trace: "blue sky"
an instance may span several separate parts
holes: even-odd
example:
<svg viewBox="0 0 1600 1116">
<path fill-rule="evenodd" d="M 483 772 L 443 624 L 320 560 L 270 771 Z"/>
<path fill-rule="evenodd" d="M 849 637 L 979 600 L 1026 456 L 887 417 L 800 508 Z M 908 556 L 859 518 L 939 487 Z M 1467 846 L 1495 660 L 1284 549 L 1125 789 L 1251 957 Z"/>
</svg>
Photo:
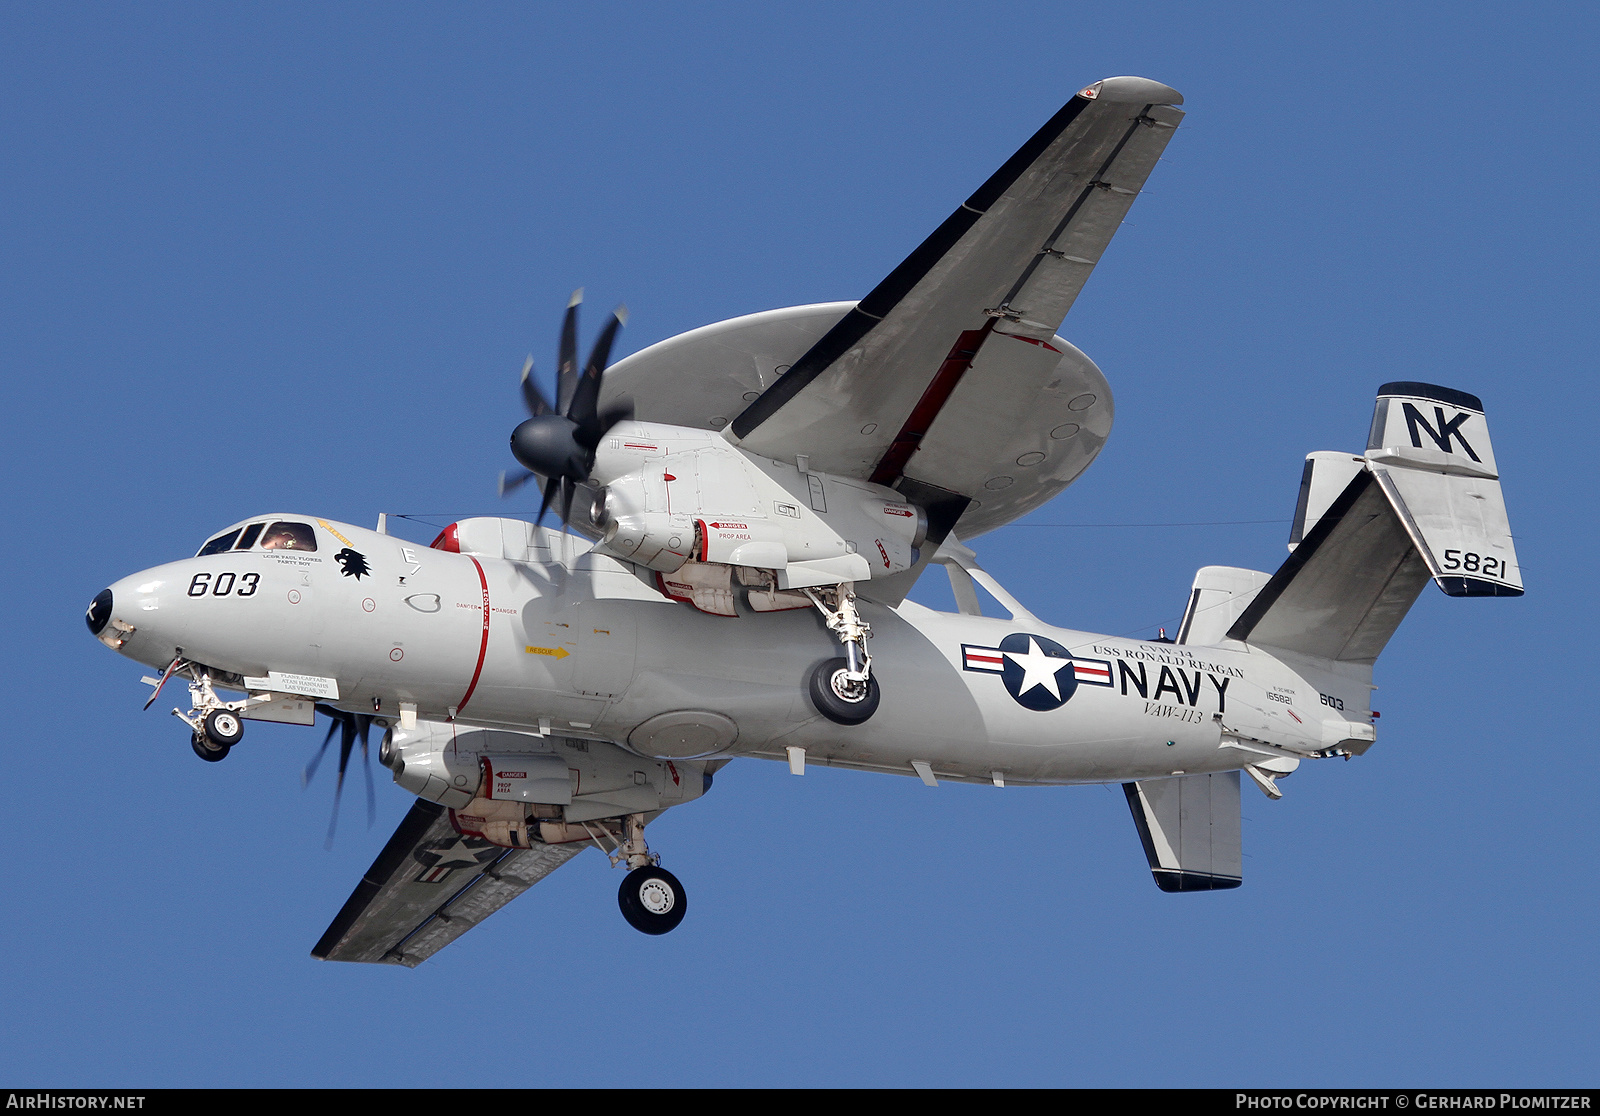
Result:
<svg viewBox="0 0 1600 1116">
<path fill-rule="evenodd" d="M 1092 5 L 9 5 L 0 15 L 0 446 L 5 465 L 10 703 L 0 946 L 0 1080 L 27 1085 L 1594 1085 L 1597 1051 L 1594 593 L 1596 142 L 1589 118 L 1597 18 L 1584 4 Z M 651 834 L 692 899 L 686 923 L 662 940 L 628 930 L 615 909 L 616 875 L 587 853 L 417 971 L 315 963 L 306 955 L 409 803 L 385 782 L 370 833 L 355 798 L 333 852 L 321 849 L 330 786 L 298 787 L 320 731 L 259 726 L 225 765 L 198 763 L 173 718 L 141 711 L 140 669 L 90 640 L 79 617 L 94 592 L 126 573 L 190 553 L 215 527 L 277 507 L 365 524 L 387 513 L 492 512 L 524 352 L 550 368 L 566 293 L 586 285 L 592 310 L 631 305 L 622 352 L 741 312 L 862 295 L 1078 88 L 1126 72 L 1180 88 L 1190 114 L 1062 330 L 1107 372 L 1118 422 L 1101 460 L 1034 523 L 1276 522 L 1190 528 L 1010 527 L 976 541 L 981 560 L 1046 620 L 1091 631 L 1145 635 L 1176 618 L 1199 565 L 1277 566 L 1305 451 L 1361 447 L 1378 383 L 1419 378 L 1485 399 L 1529 595 L 1517 601 L 1422 598 L 1378 664 L 1380 741 L 1365 758 L 1302 766 L 1276 804 L 1245 789 L 1246 886 L 1229 894 L 1165 896 L 1152 885 L 1120 790 L 962 788 L 741 760 Z"/>
</svg>

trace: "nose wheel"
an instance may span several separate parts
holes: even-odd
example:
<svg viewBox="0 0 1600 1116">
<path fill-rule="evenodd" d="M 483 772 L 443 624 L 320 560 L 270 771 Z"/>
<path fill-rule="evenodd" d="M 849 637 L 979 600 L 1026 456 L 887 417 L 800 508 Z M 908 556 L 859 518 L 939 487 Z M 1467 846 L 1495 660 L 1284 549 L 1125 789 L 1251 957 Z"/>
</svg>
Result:
<svg viewBox="0 0 1600 1116">
<path fill-rule="evenodd" d="M 210 741 L 203 732 L 193 734 L 191 738 L 192 749 L 199 758 L 208 762 L 219 762 L 229 754 L 230 748 L 226 746 L 219 746 Z"/>
<path fill-rule="evenodd" d="M 197 756 L 208 762 L 217 762 L 226 757 L 232 747 L 242 740 L 244 727 L 240 712 L 250 704 L 250 700 L 228 703 L 222 702 L 215 693 L 209 673 L 197 673 L 194 667 L 180 658 L 174 660 L 146 706 L 155 700 L 166 680 L 181 667 L 189 672 L 191 679 L 189 686 L 191 709 L 187 715 L 177 708 L 171 712 L 191 728 L 191 745 Z"/>
</svg>

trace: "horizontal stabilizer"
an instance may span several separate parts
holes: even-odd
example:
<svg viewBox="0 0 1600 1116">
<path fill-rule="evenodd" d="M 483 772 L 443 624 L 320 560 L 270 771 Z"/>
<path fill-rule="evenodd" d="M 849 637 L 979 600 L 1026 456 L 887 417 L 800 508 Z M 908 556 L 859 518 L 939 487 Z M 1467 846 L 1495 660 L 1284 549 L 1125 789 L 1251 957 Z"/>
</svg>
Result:
<svg viewBox="0 0 1600 1116">
<path fill-rule="evenodd" d="M 1258 592 L 1229 631 L 1227 637 L 1326 659 L 1371 664 L 1382 650 L 1428 580 L 1428 570 L 1387 499 L 1368 471 L 1358 472 L 1263 589 Z"/>
<path fill-rule="evenodd" d="M 1156 884 L 1165 892 L 1234 889 L 1242 883 L 1240 780 L 1238 771 L 1144 780 L 1122 784 Z"/>
</svg>

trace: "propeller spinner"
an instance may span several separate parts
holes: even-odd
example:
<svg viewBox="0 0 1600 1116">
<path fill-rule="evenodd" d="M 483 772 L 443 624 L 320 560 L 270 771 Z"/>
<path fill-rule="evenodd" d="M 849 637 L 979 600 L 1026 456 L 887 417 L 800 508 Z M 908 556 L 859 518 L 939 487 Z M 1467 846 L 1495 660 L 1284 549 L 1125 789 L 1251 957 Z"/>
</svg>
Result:
<svg viewBox="0 0 1600 1116">
<path fill-rule="evenodd" d="M 500 495 L 509 495 L 535 476 L 545 478 L 538 523 L 560 494 L 562 523 L 569 523 L 575 487 L 589 478 L 598 444 L 611 427 L 632 417 L 632 406 L 624 401 L 601 410 L 598 405 L 603 378 L 617 333 L 626 322 L 627 308 L 619 305 L 600 334 L 580 375 L 577 364 L 577 315 L 583 292 L 579 287 L 569 300 L 562 328 L 557 379 L 557 405 L 552 406 L 534 381 L 532 356 L 525 361 L 521 377 L 521 393 L 530 417 L 515 427 L 510 439 L 511 454 L 529 471 L 514 477 L 501 474 Z"/>
</svg>

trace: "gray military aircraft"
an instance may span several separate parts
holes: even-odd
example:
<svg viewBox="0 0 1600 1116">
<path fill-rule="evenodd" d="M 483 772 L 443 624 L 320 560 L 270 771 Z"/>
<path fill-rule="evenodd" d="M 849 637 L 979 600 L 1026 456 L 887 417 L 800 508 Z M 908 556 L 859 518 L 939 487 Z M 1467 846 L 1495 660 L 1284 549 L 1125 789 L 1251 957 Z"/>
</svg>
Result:
<svg viewBox="0 0 1600 1116">
<path fill-rule="evenodd" d="M 1409 381 L 1381 386 L 1365 452 L 1314 452 L 1306 459 L 1286 562 L 1274 573 L 1215 566 L 1199 570 L 1176 638 L 1139 641 L 1057 628 L 1037 618 L 979 566 L 961 541 L 1000 526 L 1054 498 L 1092 462 L 1111 431 L 1112 395 L 1100 369 L 1056 331 L 1182 118 L 1179 93 L 1152 80 L 1118 76 L 1083 88 L 862 301 L 791 307 L 713 324 L 651 346 L 606 368 L 623 312 L 611 318 L 580 370 L 576 295 L 566 312 L 553 402 L 523 367 L 526 418 L 510 437 L 525 472 L 501 479 L 503 494 L 542 477 L 538 521 L 479 517 L 450 524 L 430 546 L 306 514 L 263 513 L 226 528 L 188 558 L 122 578 L 92 599 L 87 626 L 106 646 L 161 671 L 146 709 L 172 677 L 187 681 L 193 750 L 205 761 L 225 758 L 250 719 L 312 725 L 319 710 L 332 720 L 317 761 L 339 736 L 339 790 L 355 747 L 380 727 L 379 760 L 417 801 L 312 952 L 321 959 L 417 965 L 589 845 L 629 868 L 618 897 L 627 921 L 648 934 L 666 933 L 685 916 L 686 893 L 644 841 L 648 822 L 709 790 L 715 771 L 738 756 L 779 760 L 800 776 L 808 763 L 999 787 L 1121 782 L 1157 885 L 1170 892 L 1239 886 L 1241 773 L 1270 798 L 1303 760 L 1363 754 L 1376 739 L 1369 701 L 1374 660 L 1429 579 L 1451 596 L 1517 596 L 1523 592 L 1481 401 L 1462 391 Z M 930 563 L 944 567 L 960 611 L 940 613 L 905 599 Z M 553 505 L 578 538 L 539 525 Z M 978 585 L 1010 614 L 981 615 Z"/>
</svg>

